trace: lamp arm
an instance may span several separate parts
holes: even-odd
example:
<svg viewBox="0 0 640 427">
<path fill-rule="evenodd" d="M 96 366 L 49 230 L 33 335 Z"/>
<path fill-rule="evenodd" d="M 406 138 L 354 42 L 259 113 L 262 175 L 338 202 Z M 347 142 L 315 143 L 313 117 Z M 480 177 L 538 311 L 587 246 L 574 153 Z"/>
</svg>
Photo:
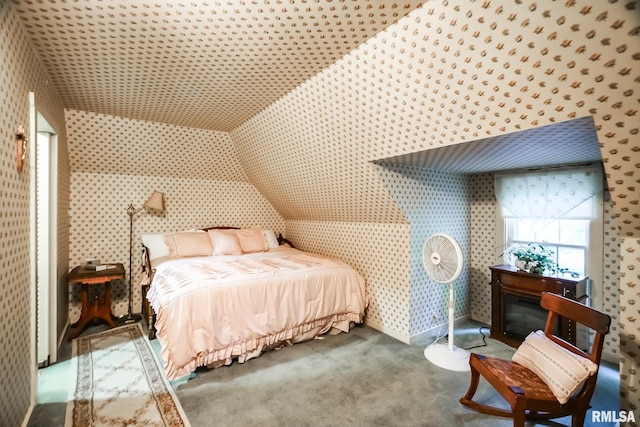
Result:
<svg viewBox="0 0 640 427">
<path fill-rule="evenodd" d="M 131 218 L 131 220 L 133 216 L 138 213 L 145 209 L 145 207 L 144 206 L 140 208 L 136 208 L 131 204 L 130 204 L 127 209 L 127 213 Z"/>
</svg>

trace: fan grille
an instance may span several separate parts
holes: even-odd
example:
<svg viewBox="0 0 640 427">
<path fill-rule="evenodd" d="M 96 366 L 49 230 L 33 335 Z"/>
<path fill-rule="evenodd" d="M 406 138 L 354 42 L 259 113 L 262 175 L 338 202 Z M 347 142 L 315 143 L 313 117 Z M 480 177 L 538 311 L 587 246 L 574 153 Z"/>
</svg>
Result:
<svg viewBox="0 0 640 427">
<path fill-rule="evenodd" d="M 431 278 L 440 283 L 450 283 L 457 279 L 461 272 L 463 263 L 461 247 L 452 237 L 441 233 L 430 236 L 426 241 L 423 250 L 423 262 L 425 269 Z"/>
</svg>

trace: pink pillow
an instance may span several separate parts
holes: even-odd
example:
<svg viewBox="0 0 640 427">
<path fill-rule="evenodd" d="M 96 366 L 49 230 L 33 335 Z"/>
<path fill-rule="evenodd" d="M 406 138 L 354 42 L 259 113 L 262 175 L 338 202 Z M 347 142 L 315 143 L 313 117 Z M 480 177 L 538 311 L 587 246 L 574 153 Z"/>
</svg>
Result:
<svg viewBox="0 0 640 427">
<path fill-rule="evenodd" d="M 212 254 L 213 250 L 210 239 L 206 233 L 196 233 L 184 232 L 182 233 L 178 233 L 166 234 L 164 238 L 169 251 L 169 256 L 174 258 L 178 257 L 199 256 L 207 256 Z"/>
<path fill-rule="evenodd" d="M 268 251 L 269 247 L 268 243 L 260 227 L 255 227 L 253 228 L 234 230 L 240 244 L 243 253 L 251 253 Z"/>
<path fill-rule="evenodd" d="M 211 229 L 207 231 L 208 237 L 213 248 L 213 255 L 242 255 L 242 249 L 234 230 Z"/>
</svg>

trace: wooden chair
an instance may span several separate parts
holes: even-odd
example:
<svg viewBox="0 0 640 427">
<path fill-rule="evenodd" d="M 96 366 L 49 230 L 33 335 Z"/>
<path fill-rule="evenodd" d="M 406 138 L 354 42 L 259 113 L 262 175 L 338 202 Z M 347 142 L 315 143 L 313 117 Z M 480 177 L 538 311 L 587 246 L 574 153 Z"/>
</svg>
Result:
<svg viewBox="0 0 640 427">
<path fill-rule="evenodd" d="M 471 379 L 467 393 L 460 399 L 460 403 L 482 413 L 513 418 L 515 427 L 523 427 L 526 419 L 549 419 L 572 415 L 572 427 L 582 426 L 596 385 L 598 370 L 587 379 L 582 388 L 562 405 L 542 379 L 530 370 L 510 360 L 504 360 L 472 353 L 470 357 Z M 549 311 L 544 332 L 547 337 L 564 348 L 576 354 L 588 358 L 599 367 L 601 358 L 604 336 L 608 333 L 611 320 L 609 316 L 587 306 L 553 293 L 542 293 L 541 306 Z M 590 352 L 585 352 L 557 337 L 552 335 L 558 314 L 588 327 L 596 332 Z M 503 397 L 510 406 L 511 410 L 493 407 L 472 400 L 478 386 L 480 374 Z"/>
</svg>

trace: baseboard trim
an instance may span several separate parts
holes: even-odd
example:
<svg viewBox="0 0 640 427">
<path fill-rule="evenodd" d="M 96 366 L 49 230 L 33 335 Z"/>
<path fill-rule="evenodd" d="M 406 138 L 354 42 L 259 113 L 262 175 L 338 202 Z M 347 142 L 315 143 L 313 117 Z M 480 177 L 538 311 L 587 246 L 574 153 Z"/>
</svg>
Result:
<svg viewBox="0 0 640 427">
<path fill-rule="evenodd" d="M 66 334 L 70 327 L 70 323 L 69 318 L 67 315 L 67 320 L 65 325 L 62 329 L 62 333 L 58 338 L 58 340 L 56 348 L 56 354 L 54 355 L 50 355 L 50 364 L 57 363 L 58 359 L 58 356 L 60 352 L 60 349 L 63 344 Z"/>
<path fill-rule="evenodd" d="M 407 334 L 404 334 L 392 329 L 386 328 L 382 324 L 365 319 L 365 324 L 383 333 L 410 345 L 430 339 L 435 339 L 439 331 L 442 336 L 448 334 L 448 322 L 433 327 L 419 334 L 411 336 Z M 455 319 L 456 323 L 470 319 L 470 315 L 465 315 Z"/>
<path fill-rule="evenodd" d="M 421 343 L 438 338 L 438 334 L 445 336 L 448 332 L 448 322 L 435 326 L 419 334 L 411 336 L 408 343 L 413 344 L 420 342 Z M 466 315 L 459 317 L 455 318 L 454 322 L 457 323 L 470 319 L 470 315 Z"/>
<path fill-rule="evenodd" d="M 35 402 L 31 402 L 23 420 L 21 424 L 21 427 L 27 427 L 29 423 L 30 419 L 36 404 Z"/>
<path fill-rule="evenodd" d="M 406 335 L 392 329 L 386 328 L 382 325 L 372 321 L 365 319 L 365 325 L 366 325 L 383 333 L 405 343 L 410 345 L 410 339 L 409 335 Z"/>
</svg>

